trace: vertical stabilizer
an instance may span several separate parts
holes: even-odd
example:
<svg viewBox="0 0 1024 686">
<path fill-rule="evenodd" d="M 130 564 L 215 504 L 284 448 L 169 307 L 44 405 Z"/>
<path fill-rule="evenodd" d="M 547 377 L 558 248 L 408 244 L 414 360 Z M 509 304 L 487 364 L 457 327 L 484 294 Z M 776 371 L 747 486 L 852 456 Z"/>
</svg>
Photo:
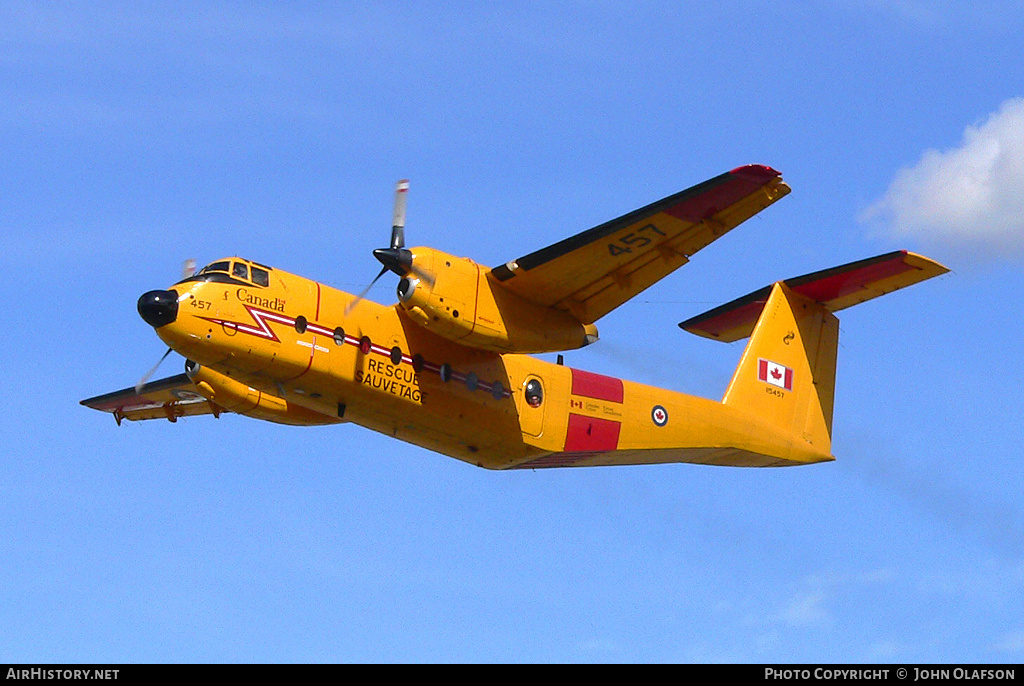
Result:
<svg viewBox="0 0 1024 686">
<path fill-rule="evenodd" d="M 774 283 L 722 403 L 755 415 L 776 428 L 808 443 L 815 452 L 830 456 L 832 419 L 838 334 L 838 319 L 823 305 L 795 293 L 783 283 Z"/>
</svg>

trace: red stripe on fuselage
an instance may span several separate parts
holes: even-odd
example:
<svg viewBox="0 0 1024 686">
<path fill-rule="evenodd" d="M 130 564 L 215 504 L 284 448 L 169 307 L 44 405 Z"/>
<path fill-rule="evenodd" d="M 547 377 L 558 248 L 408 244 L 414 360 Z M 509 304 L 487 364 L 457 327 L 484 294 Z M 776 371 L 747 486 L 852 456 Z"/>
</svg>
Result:
<svg viewBox="0 0 1024 686">
<path fill-rule="evenodd" d="M 580 396 L 613 402 L 622 403 L 624 396 L 623 380 L 571 368 L 572 378 L 571 394 Z"/>
<path fill-rule="evenodd" d="M 259 326 L 197 315 L 198 318 L 218 324 L 230 329 L 264 339 L 280 343 L 280 340 L 269 325 L 268 320 L 291 327 L 295 327 L 295 319 L 284 315 L 259 309 L 249 305 L 244 305 L 245 309 Z M 334 340 L 334 331 L 314 322 L 307 322 L 306 332 L 325 336 Z M 371 342 L 369 352 L 391 359 L 391 349 Z M 316 346 L 316 335 L 314 335 L 311 345 L 309 362 L 306 368 L 299 375 L 287 380 L 293 382 L 311 369 Z M 477 389 L 493 394 L 495 382 L 491 383 L 482 380 L 477 382 Z M 361 339 L 346 334 L 342 343 L 357 347 L 361 347 Z M 440 365 L 424 361 L 423 370 L 435 373 L 440 373 Z M 402 352 L 400 364 L 413 365 L 413 356 Z M 451 379 L 465 383 L 467 375 L 453 370 Z M 502 388 L 501 398 L 509 398 L 512 394 L 511 390 Z M 317 313 L 319 314 L 319 293 L 318 295 Z"/>
<path fill-rule="evenodd" d="M 601 451 L 616 450 L 621 426 L 621 422 L 575 414 L 570 414 L 564 447 L 564 451 L 568 452 Z"/>
</svg>

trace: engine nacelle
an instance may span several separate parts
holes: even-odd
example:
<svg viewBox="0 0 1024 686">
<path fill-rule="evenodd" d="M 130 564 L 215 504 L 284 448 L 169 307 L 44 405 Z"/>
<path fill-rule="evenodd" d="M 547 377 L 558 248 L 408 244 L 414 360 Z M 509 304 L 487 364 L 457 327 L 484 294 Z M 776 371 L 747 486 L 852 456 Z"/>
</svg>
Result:
<svg viewBox="0 0 1024 686">
<path fill-rule="evenodd" d="M 295 425 L 318 425 L 340 423 L 342 420 L 292 403 L 281 397 L 254 389 L 234 379 L 189 360 L 186 364 L 186 373 L 201 394 L 212 404 L 231 412 L 282 424 Z"/>
<path fill-rule="evenodd" d="M 490 270 L 466 258 L 460 258 L 429 248 L 412 248 L 415 270 L 399 282 L 398 300 L 414 322 L 444 337 L 466 345 L 502 353 L 539 353 L 576 349 L 594 342 L 599 338 L 594 324 L 584 325 L 565 311 L 534 304 L 503 288 L 490 274 Z"/>
</svg>

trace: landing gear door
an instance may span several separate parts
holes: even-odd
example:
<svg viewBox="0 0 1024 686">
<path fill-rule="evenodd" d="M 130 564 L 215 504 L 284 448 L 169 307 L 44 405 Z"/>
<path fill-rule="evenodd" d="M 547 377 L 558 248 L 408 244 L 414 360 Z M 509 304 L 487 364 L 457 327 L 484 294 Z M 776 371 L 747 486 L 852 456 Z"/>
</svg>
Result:
<svg viewBox="0 0 1024 686">
<path fill-rule="evenodd" d="M 543 432 L 543 422 L 545 402 L 545 389 L 543 381 L 539 376 L 531 374 L 524 379 L 518 391 L 514 395 L 516 399 L 521 430 L 524 435 L 535 437 L 541 436 Z"/>
</svg>

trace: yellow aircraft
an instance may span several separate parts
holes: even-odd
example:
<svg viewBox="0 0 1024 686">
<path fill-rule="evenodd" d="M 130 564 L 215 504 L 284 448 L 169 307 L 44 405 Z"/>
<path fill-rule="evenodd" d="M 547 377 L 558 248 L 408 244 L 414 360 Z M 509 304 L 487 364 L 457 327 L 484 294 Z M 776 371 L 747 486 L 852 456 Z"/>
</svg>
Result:
<svg viewBox="0 0 1024 686">
<path fill-rule="evenodd" d="M 390 246 L 373 252 L 384 267 L 370 285 L 390 270 L 400 277 L 397 304 L 385 307 L 308 279 L 237 257 L 217 260 L 166 289 L 147 292 L 138 300 L 138 312 L 170 348 L 187 358 L 183 374 L 81 401 L 122 421 L 231 412 L 294 426 L 351 423 L 490 469 L 643 464 L 681 462 L 737 466 L 786 466 L 831 461 L 831 434 L 839 310 L 946 272 L 945 266 L 906 251 L 894 252 L 777 283 L 679 324 L 685 330 L 722 342 L 750 338 L 723 399 L 719 402 L 542 361 L 528 354 L 572 350 L 597 341 L 595 321 L 686 263 L 693 254 L 791 191 L 778 172 L 763 165 L 741 167 L 493 269 L 428 247 L 404 247 L 407 181 L 397 185 Z"/>
</svg>

